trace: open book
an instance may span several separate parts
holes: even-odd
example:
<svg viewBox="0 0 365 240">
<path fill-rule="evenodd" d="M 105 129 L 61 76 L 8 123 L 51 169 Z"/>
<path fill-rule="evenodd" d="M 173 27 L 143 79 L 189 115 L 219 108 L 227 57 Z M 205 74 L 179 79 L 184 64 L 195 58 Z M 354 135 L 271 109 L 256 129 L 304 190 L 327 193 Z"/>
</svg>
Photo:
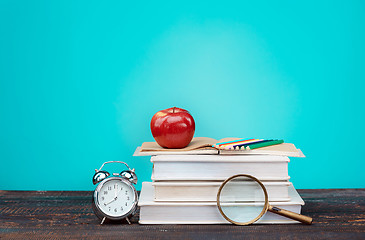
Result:
<svg viewBox="0 0 365 240">
<path fill-rule="evenodd" d="M 161 155 L 170 154 L 168 155 L 177 154 L 256 154 L 275 155 L 295 157 L 304 157 L 304 154 L 291 143 L 284 143 L 260 148 L 251 150 L 247 149 L 237 150 L 224 150 L 213 147 L 213 145 L 220 143 L 238 140 L 241 138 L 225 138 L 218 140 L 212 138 L 206 137 L 195 137 L 190 143 L 187 147 L 179 149 L 172 149 L 164 148 L 160 146 L 155 142 L 144 142 L 141 147 L 138 147 L 134 155 L 135 156 L 157 155 Z"/>
</svg>

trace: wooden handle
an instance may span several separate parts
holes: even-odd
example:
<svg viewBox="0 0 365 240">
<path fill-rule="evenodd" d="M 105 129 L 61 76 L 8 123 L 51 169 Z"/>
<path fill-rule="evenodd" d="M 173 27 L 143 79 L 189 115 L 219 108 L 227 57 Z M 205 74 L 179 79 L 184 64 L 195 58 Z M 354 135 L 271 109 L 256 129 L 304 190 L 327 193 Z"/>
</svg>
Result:
<svg viewBox="0 0 365 240">
<path fill-rule="evenodd" d="M 276 207 L 270 206 L 268 207 L 268 211 L 290 218 L 294 220 L 296 220 L 305 224 L 312 224 L 313 219 L 310 217 L 303 215 L 299 214 L 286 210 Z"/>
</svg>

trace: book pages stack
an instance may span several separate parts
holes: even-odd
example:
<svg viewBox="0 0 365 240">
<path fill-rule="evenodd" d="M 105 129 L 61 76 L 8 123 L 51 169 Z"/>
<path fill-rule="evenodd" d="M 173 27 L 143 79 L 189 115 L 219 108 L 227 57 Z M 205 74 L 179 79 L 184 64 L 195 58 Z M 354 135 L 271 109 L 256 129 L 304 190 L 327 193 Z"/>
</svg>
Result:
<svg viewBox="0 0 365 240">
<path fill-rule="evenodd" d="M 260 180 L 266 188 L 270 205 L 279 207 L 293 212 L 300 213 L 304 202 L 290 181 L 288 166 L 290 159 L 282 154 L 273 155 L 269 154 L 224 154 L 214 153 L 210 150 L 200 150 L 194 154 L 189 151 L 185 154 L 181 152 L 175 153 L 173 151 L 160 153 L 156 152 L 151 153 L 151 160 L 153 166 L 151 182 L 143 182 L 139 201 L 140 211 L 140 224 L 231 224 L 220 213 L 217 206 L 217 192 L 224 180 L 236 174 L 248 174 Z M 298 223 L 298 222 L 267 211 L 256 223 L 269 224 Z M 135 157 L 146 153 L 140 154 L 140 148 L 136 148 Z"/>
</svg>

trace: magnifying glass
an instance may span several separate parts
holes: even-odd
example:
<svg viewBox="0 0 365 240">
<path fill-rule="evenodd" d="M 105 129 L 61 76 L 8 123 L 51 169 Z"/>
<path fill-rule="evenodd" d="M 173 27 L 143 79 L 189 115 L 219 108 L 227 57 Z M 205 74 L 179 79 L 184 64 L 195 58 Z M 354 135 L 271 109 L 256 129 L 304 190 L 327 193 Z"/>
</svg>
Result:
<svg viewBox="0 0 365 240">
<path fill-rule="evenodd" d="M 218 190 L 217 199 L 217 205 L 220 212 L 225 219 L 230 222 L 237 225 L 248 225 L 257 221 L 268 211 L 293 219 L 306 224 L 312 224 L 312 218 L 273 206 L 269 204 L 267 191 L 263 183 L 253 176 L 244 174 L 239 174 L 231 177 L 224 181 Z"/>
</svg>

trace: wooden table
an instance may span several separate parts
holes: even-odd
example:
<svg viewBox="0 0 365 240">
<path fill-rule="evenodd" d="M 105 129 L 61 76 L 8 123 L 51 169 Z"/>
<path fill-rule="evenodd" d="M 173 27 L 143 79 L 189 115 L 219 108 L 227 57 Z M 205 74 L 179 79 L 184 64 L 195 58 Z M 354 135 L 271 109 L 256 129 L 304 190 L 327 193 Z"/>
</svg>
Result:
<svg viewBox="0 0 365 240">
<path fill-rule="evenodd" d="M 0 239 L 38 239 L 42 238 L 53 239 L 64 239 L 68 238 L 77 239 L 83 238 L 124 239 L 240 239 L 255 239 L 259 238 L 268 239 L 365 239 L 365 189 L 340 189 L 318 190 L 298 190 L 306 203 L 302 210 L 303 214 L 313 217 L 314 221 L 313 225 L 294 224 L 290 225 L 254 225 L 246 226 L 220 225 L 138 225 L 138 214 L 132 218 L 133 225 L 121 224 L 100 225 L 100 221 L 94 215 L 91 208 L 91 192 L 77 191 L 0 191 Z"/>
</svg>

